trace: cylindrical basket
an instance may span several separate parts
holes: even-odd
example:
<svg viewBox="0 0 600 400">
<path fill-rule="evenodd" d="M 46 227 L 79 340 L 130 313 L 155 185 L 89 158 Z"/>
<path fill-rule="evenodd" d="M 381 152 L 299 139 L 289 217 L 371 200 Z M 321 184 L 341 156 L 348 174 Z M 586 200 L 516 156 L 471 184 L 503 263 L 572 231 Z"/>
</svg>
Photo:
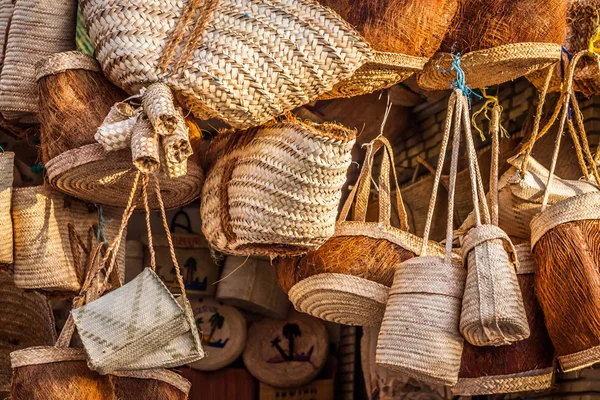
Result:
<svg viewBox="0 0 600 400">
<path fill-rule="evenodd" d="M 512 344 L 508 346 L 492 347 L 480 347 L 465 343 L 462 358 L 458 382 L 452 389 L 454 394 L 464 396 L 539 391 L 551 388 L 554 372 L 554 350 L 544 323 L 544 317 L 536 298 L 534 291 L 534 281 L 535 263 L 529 244 L 515 245 L 517 257 L 519 261 L 517 275 L 528 319 L 529 327 L 531 334 L 529 338 Z"/>
<path fill-rule="evenodd" d="M 227 254 L 242 256 L 278 256 L 303 254 L 321 245 L 334 233 L 336 217 L 342 189 L 351 160 L 351 149 L 355 141 L 356 132 L 332 123 L 317 124 L 290 119 L 282 122 L 276 122 L 248 131 L 227 131 L 219 134 L 228 136 L 228 143 L 218 160 L 209 172 L 202 193 L 201 218 L 203 223 L 202 230 L 212 247 Z"/>
<path fill-rule="evenodd" d="M 370 48 L 354 30 L 335 13 L 314 1 L 275 2 L 263 0 L 229 0 L 183 3 L 176 0 L 166 0 L 159 2 L 123 2 L 119 0 L 82 0 L 83 13 L 99 60 L 107 77 L 133 95 L 150 83 L 162 81 L 172 88 L 177 99 L 200 119 L 220 118 L 236 128 L 246 128 L 261 125 L 285 112 L 314 100 L 320 95 L 331 90 L 336 83 L 348 78 L 372 56 Z"/>
<path fill-rule="evenodd" d="M 32 122 L 36 120 L 36 113 L 38 109 L 38 100 L 36 82 L 35 64 L 40 60 L 53 54 L 75 49 L 75 35 L 77 3 L 70 0 L 57 0 L 53 1 L 39 0 L 17 0 L 15 4 L 10 24 L 8 38 L 5 44 L 4 63 L 0 77 L 0 111 L 7 120 L 20 120 L 26 122 Z"/>
</svg>

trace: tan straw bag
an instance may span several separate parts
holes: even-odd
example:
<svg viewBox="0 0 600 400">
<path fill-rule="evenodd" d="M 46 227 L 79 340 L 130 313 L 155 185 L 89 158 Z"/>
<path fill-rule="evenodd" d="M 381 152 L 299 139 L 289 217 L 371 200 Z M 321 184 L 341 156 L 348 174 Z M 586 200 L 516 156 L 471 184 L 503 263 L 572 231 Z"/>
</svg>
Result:
<svg viewBox="0 0 600 400">
<path fill-rule="evenodd" d="M 102 374 L 118 371 L 180 366 L 200 359 L 204 356 L 190 304 L 187 299 L 183 281 L 173 247 L 169 247 L 181 293 L 176 299 L 155 273 L 156 266 L 150 227 L 150 214 L 147 191 L 149 176 L 144 174 L 142 191 L 148 231 L 151 266 L 127 284 L 79 308 L 74 309 L 71 314 L 87 353 L 90 368 Z M 105 275 L 110 276 L 114 266 L 114 257 L 112 253 L 120 244 L 123 230 L 135 208 L 134 199 L 137 193 L 139 177 L 138 173 L 131 191 L 128 204 L 122 218 L 120 234 L 110 245 L 102 261 L 103 265 L 110 262 Z M 154 178 L 154 191 L 160 205 L 161 213 L 168 240 L 170 235 L 157 179 Z"/>
<path fill-rule="evenodd" d="M 14 7 L 14 11 L 11 18 L 8 38 L 5 44 L 4 63 L 0 77 L 0 111 L 7 120 L 21 120 L 27 122 L 35 121 L 38 108 L 35 65 L 39 60 L 55 53 L 71 50 L 75 50 L 75 35 L 77 3 L 71 0 L 16 0 Z"/>
<path fill-rule="evenodd" d="M 13 261 L 13 226 L 11 214 L 11 209 L 14 163 L 14 153 L 1 151 L 0 156 L 0 264 L 11 264 Z"/>
<path fill-rule="evenodd" d="M 418 255 L 423 245 L 422 239 L 408 232 L 408 222 L 396 175 L 392 147 L 385 137 L 379 136 L 367 145 L 367 154 L 359 177 L 344 205 L 337 223 L 334 236 L 318 249 L 310 252 L 299 261 L 285 266 L 295 270 L 297 282 L 289 291 L 289 297 L 296 309 L 322 319 L 347 325 L 367 326 L 379 324 L 382 320 L 389 289 L 392 284 L 394 272 L 399 263 Z M 378 185 L 379 195 L 379 222 L 365 222 L 369 203 L 374 157 L 380 149 L 383 153 Z M 393 174 L 399 228 L 391 224 L 392 208 L 390 194 L 390 169 Z M 443 248 L 430 242 L 428 251 L 436 255 L 443 255 Z M 349 219 L 348 215 L 354 205 L 354 216 Z"/>
<path fill-rule="evenodd" d="M 82 4 L 84 17 L 99 60 L 107 77 L 133 95 L 147 84 L 162 80 L 172 89 L 177 99 L 197 117 L 203 119 L 220 118 L 237 129 L 261 125 L 285 112 L 314 100 L 320 95 L 331 90 L 336 83 L 351 76 L 357 69 L 372 58 L 371 49 L 356 32 L 333 12 L 312 0 L 301 0 L 290 2 L 276 2 L 264 0 L 214 0 L 181 2 L 173 0 L 147 2 L 112 0 L 84 0 Z"/>
<path fill-rule="evenodd" d="M 459 150 L 460 137 L 461 107 L 465 103 L 462 92 L 456 88 L 450 97 L 444 133 L 425 230 L 422 249 L 419 257 L 412 258 L 400 264 L 396 271 L 390 292 L 378 340 L 376 355 L 377 364 L 401 372 L 405 375 L 422 381 L 435 384 L 452 385 L 457 382 L 463 345 L 463 339 L 459 332 L 461 301 L 464 290 L 466 270 L 452 257 L 453 207 Z M 450 137 L 453 114 L 455 119 L 454 133 L 448 193 L 449 197 L 447 225 L 446 250 L 445 257 L 429 256 L 427 252 L 427 245 L 446 151 Z"/>
<path fill-rule="evenodd" d="M 104 208 L 101 220 L 95 207 L 90 213 L 90 207 L 84 203 L 68 197 L 46 185 L 33 187 L 16 188 L 13 195 L 14 253 L 14 278 L 17 286 L 26 289 L 37 289 L 54 292 L 78 292 L 85 274 L 84 268 L 90 249 L 90 239 L 96 240 L 97 232 L 101 227 L 106 239 L 112 239 L 117 232 L 119 211 L 115 209 Z M 118 249 L 116 263 L 120 278 L 124 279 L 125 244 Z"/>
<path fill-rule="evenodd" d="M 302 254 L 321 245 L 334 233 L 336 216 L 343 186 L 346 180 L 346 173 L 351 161 L 351 150 L 355 141 L 356 132 L 339 125 L 330 123 L 317 124 L 295 120 L 290 117 L 286 121 L 272 123 L 247 131 L 231 130 L 220 133 L 227 136 L 227 143 L 215 164 L 209 172 L 202 193 L 201 215 L 203 232 L 212 247 L 227 254 L 243 256 L 275 256 Z"/>
<path fill-rule="evenodd" d="M 594 157 L 589 148 L 582 117 L 574 92 L 573 83 L 577 62 L 588 53 L 584 51 L 575 55 L 569 66 L 566 85 L 558 104 L 561 111 L 560 125 L 540 213 L 531 220 L 531 244 L 537 266 L 536 275 L 536 293 L 545 316 L 547 328 L 556 350 L 561 369 L 566 372 L 581 369 L 600 361 L 600 285 L 599 259 L 600 249 L 599 234 L 600 206 L 600 191 L 596 191 L 575 196 L 548 206 L 551 187 L 554 183 L 553 175 L 557 164 L 561 138 L 566 125 L 573 140 L 582 172 L 586 180 L 597 185 L 600 179 L 597 167 L 600 151 Z"/>
<path fill-rule="evenodd" d="M 515 269 L 519 267 L 513 244 L 504 231 L 498 227 L 497 178 L 499 152 L 500 106 L 496 105 L 492 111 L 491 129 L 493 138 L 493 157 L 490 182 L 492 187 L 491 193 L 493 221 L 491 220 L 480 174 L 471 131 L 467 100 L 464 96 L 458 98 L 462 103 L 462 114 L 466 140 L 475 219 L 475 225 L 464 237 L 462 243 L 463 262 L 467 269 L 467 275 L 460 322 L 460 332 L 469 343 L 478 346 L 501 346 L 527 338 L 530 332 Z"/>
<path fill-rule="evenodd" d="M 478 347 L 465 342 L 458 382 L 451 390 L 456 395 L 469 396 L 540 391 L 548 389 L 552 386 L 555 368 L 554 350 L 546 328 L 544 324 L 544 317 L 535 295 L 534 288 L 534 281 L 535 263 L 529 243 L 515 245 L 518 261 L 517 274 L 531 334 L 529 338 L 506 346 L 492 347 Z"/>
</svg>

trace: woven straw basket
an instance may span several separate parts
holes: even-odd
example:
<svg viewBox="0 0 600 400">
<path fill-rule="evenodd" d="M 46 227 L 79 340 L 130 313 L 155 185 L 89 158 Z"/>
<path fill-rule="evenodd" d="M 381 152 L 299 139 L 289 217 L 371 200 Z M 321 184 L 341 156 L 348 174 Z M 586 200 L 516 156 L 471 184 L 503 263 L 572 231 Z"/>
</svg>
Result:
<svg viewBox="0 0 600 400">
<path fill-rule="evenodd" d="M 454 394 L 463 396 L 540 391 L 551 387 L 554 374 L 554 356 L 553 347 L 544 324 L 544 318 L 534 293 L 534 278 L 535 264 L 529 243 L 514 246 L 519 260 L 517 274 L 527 313 L 531 335 L 528 339 L 515 343 L 509 346 L 493 347 L 478 347 L 465 343 L 458 383 L 451 389 Z"/>
<path fill-rule="evenodd" d="M 331 90 L 336 83 L 348 78 L 361 66 L 372 59 L 370 48 L 354 30 L 330 10 L 310 0 L 276 2 L 267 0 L 226 0 L 205 2 L 166 0 L 146 2 L 111 0 L 87 0 L 82 2 L 84 16 L 99 60 L 107 77 L 130 93 L 137 93 L 142 86 L 162 80 L 173 89 L 178 99 L 200 119 L 217 117 L 238 128 L 260 125 L 285 112 L 314 100 L 320 95 Z"/>
<path fill-rule="evenodd" d="M 16 286 L 27 289 L 42 289 L 46 291 L 71 292 L 78 292 L 85 273 L 84 267 L 89 249 L 88 239 L 96 240 L 99 218 L 94 206 L 92 213 L 86 204 L 70 198 L 46 185 L 14 189 L 13 197 L 14 251 L 14 277 Z M 104 235 L 108 240 L 114 237 L 118 228 L 119 212 L 115 209 L 105 208 L 102 213 L 105 221 Z M 120 278 L 124 279 L 125 243 L 118 250 L 117 261 L 117 268 Z"/>
<path fill-rule="evenodd" d="M 10 152 L 2 152 L 0 155 L 0 227 L 0 264 L 9 264 L 13 262 L 13 230 L 11 212 L 12 191 L 14 163 L 14 153 Z"/>
<path fill-rule="evenodd" d="M 457 382 L 463 345 L 463 339 L 458 330 L 461 310 L 461 301 L 465 286 L 466 271 L 460 264 L 454 261 L 452 255 L 453 211 L 452 207 L 454 197 L 458 162 L 461 126 L 460 125 L 466 101 L 463 93 L 457 89 L 452 94 L 449 101 L 445 127 L 425 229 L 423 247 L 420 256 L 403 262 L 397 269 L 390 292 L 377 344 L 376 359 L 377 364 L 399 371 L 408 376 L 429 383 L 447 385 L 453 385 Z M 445 155 L 450 137 L 454 115 L 454 132 L 448 194 L 449 194 L 445 258 L 427 255 L 427 243 L 432 223 Z"/>
<path fill-rule="evenodd" d="M 56 53 L 75 49 L 75 31 L 77 4 L 70 0 L 19 0 L 15 2 L 14 9 L 10 22 L 9 35 L 5 44 L 4 63 L 0 77 L 0 110 L 5 118 L 11 120 L 20 120 L 33 123 L 38 106 L 35 73 L 35 64 L 41 59 Z"/>
<path fill-rule="evenodd" d="M 0 3 L 0 72 L 4 62 L 6 44 L 7 42 L 10 24 L 14 10 L 14 5 L 15 5 L 13 0 L 2 0 Z"/>
<path fill-rule="evenodd" d="M 164 369 L 160 369 L 120 372 L 110 375 L 102 376 L 88 369 L 85 361 L 86 355 L 83 349 L 57 347 L 46 346 L 29 348 L 11 353 L 11 359 L 14 376 L 11 394 L 13 400 L 87 399 L 85 400 L 126 400 L 159 398 L 173 400 L 186 400 L 191 386 L 190 382 L 177 373 Z"/>
<path fill-rule="evenodd" d="M 369 326 L 379 324 L 382 320 L 389 289 L 392 283 L 393 270 L 398 266 L 393 264 L 382 267 L 380 272 L 372 272 L 362 266 L 368 262 L 365 258 L 374 257 L 366 248 L 362 259 L 350 260 L 354 265 L 342 265 L 350 272 L 344 273 L 345 269 L 338 270 L 332 265 L 327 265 L 328 259 L 325 253 L 330 249 L 326 245 L 308 254 L 314 264 L 310 276 L 300 276 L 301 280 L 289 290 L 289 297 L 297 310 L 325 320 L 347 325 Z M 386 241 L 398 246 L 402 254 L 400 262 L 419 253 L 423 245 L 423 240 L 407 231 L 407 218 L 399 188 L 397 184 L 392 148 L 388 140 L 382 136 L 375 139 L 369 144 L 365 162 L 358 180 L 344 205 L 337 223 L 334 237 L 354 237 L 363 236 L 380 241 Z M 375 155 L 382 148 L 383 155 L 379 177 L 379 222 L 365 222 L 372 176 L 372 167 Z M 390 170 L 392 169 L 396 190 L 397 211 L 400 223 L 400 229 L 391 225 Z M 428 251 L 435 255 L 443 256 L 443 248 L 431 242 Z M 350 209 L 354 204 L 354 215 L 352 220 L 347 220 Z M 387 260 L 380 260 L 384 265 Z"/>
<path fill-rule="evenodd" d="M 245 256 L 269 256 L 302 254 L 321 245 L 334 233 L 336 215 L 342 189 L 351 160 L 351 149 L 355 141 L 355 132 L 336 124 L 327 123 L 321 124 L 288 120 L 274 123 L 248 131 L 227 131 L 220 134 L 228 136 L 228 143 L 222 154 L 208 174 L 202 193 L 201 217 L 203 224 L 202 230 L 212 247 L 227 254 Z"/>
<path fill-rule="evenodd" d="M 275 269 L 268 259 L 228 256 L 225 261 L 216 293 L 216 298 L 226 303 L 250 312 L 272 318 L 281 319 L 286 317 L 291 307 L 286 295 L 279 286 L 277 282 Z"/>
<path fill-rule="evenodd" d="M 490 186 L 492 215 L 490 215 L 481 180 L 478 176 L 479 168 L 469 122 L 470 120 L 466 102 L 463 102 L 463 121 L 465 130 L 475 218 L 475 225 L 465 236 L 462 243 L 463 262 L 467 269 L 467 279 L 465 285 L 460 323 L 460 332 L 469 343 L 478 346 L 501 346 L 527 338 L 530 333 L 522 298 L 517 279 L 515 268 L 518 262 L 513 244 L 504 231 L 497 226 L 498 220 L 497 176 L 500 147 L 499 140 L 501 107 L 497 104 L 493 107 L 491 123 L 493 163 L 490 181 Z"/>
<path fill-rule="evenodd" d="M 91 144 L 65 152 L 49 161 L 46 165 L 46 169 L 51 185 L 63 192 L 85 201 L 117 207 L 124 207 L 127 202 L 127 197 L 135 175 L 131 157 L 131 151 L 127 149 L 113 152 L 105 152 L 101 144 Z M 200 167 L 190 157 L 187 164 L 187 175 L 177 179 L 171 179 L 162 171 L 156 173 L 159 179 L 166 207 L 169 209 L 183 206 L 191 202 L 199 196 L 204 176 Z M 151 208 L 156 209 L 158 204 L 155 196 L 151 195 L 149 199 Z"/>
</svg>

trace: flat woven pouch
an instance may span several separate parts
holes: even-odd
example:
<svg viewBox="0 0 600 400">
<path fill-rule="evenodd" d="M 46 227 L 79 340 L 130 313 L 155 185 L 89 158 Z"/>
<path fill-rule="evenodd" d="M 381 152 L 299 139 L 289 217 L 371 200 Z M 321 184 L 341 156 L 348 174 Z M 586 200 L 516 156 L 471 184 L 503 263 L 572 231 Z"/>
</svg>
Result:
<svg viewBox="0 0 600 400">
<path fill-rule="evenodd" d="M 226 254 L 244 256 L 298 255 L 318 247 L 334 234 L 336 217 L 347 170 L 351 161 L 351 150 L 354 144 L 356 132 L 339 125 L 329 123 L 319 124 L 289 120 L 273 123 L 247 131 L 226 131 L 219 134 L 228 136 L 227 146 L 209 172 L 202 191 L 201 215 L 203 232 L 212 247 Z"/>
<path fill-rule="evenodd" d="M 371 49 L 354 29 L 332 11 L 312 0 L 186 0 L 123 1 L 119 0 L 86 0 L 81 2 L 90 37 L 95 46 L 96 54 L 106 76 L 125 90 L 134 94 L 149 83 L 163 81 L 173 89 L 178 100 L 196 116 L 202 119 L 219 118 L 238 129 L 261 125 L 287 111 L 315 100 L 319 95 L 331 91 L 335 84 L 350 77 L 361 66 L 372 59 Z"/>
</svg>

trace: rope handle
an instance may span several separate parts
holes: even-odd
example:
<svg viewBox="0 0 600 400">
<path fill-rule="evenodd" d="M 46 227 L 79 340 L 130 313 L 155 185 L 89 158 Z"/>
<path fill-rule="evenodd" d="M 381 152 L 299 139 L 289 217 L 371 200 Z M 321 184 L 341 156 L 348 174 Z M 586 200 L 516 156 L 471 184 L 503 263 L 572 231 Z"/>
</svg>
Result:
<svg viewBox="0 0 600 400">
<path fill-rule="evenodd" d="M 367 212 L 370 194 L 370 189 L 372 181 L 372 169 L 375 155 L 381 149 L 383 149 L 383 155 L 378 180 L 379 184 L 377 188 L 379 192 L 379 223 L 387 226 L 391 226 L 391 201 L 390 178 L 390 170 L 392 171 L 395 193 L 396 208 L 399 219 L 400 230 L 408 231 L 409 227 L 407 214 L 402 198 L 394 161 L 393 151 L 392 147 L 387 138 L 381 135 L 364 146 L 367 147 L 367 151 L 364 164 L 358 179 L 342 208 L 338 222 L 342 222 L 347 220 L 350 209 L 354 203 L 353 221 L 365 222 Z"/>
<path fill-rule="evenodd" d="M 497 227 L 499 224 L 499 167 L 500 143 L 500 116 L 502 112 L 502 108 L 498 103 L 492 107 L 492 114 L 490 124 L 490 130 L 492 138 L 492 154 L 490 174 L 490 188 L 489 192 L 490 198 L 490 203 L 491 223 Z"/>
</svg>

